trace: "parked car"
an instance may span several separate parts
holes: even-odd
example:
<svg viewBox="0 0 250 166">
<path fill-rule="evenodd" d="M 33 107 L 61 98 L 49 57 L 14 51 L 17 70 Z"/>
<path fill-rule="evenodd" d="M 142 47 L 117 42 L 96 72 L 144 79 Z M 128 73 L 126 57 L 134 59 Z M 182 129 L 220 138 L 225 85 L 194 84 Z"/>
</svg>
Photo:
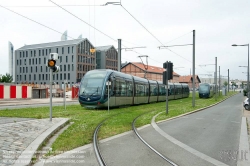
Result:
<svg viewBox="0 0 250 166">
<path fill-rule="evenodd" d="M 246 98 L 243 103 L 244 108 L 247 110 L 249 109 L 249 105 L 248 98 Z"/>
</svg>

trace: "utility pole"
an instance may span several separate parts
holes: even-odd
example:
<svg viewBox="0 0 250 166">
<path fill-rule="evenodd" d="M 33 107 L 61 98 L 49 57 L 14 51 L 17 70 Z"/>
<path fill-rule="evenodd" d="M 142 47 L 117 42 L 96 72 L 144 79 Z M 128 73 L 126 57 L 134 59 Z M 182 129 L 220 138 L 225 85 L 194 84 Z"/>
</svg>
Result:
<svg viewBox="0 0 250 166">
<path fill-rule="evenodd" d="M 229 68 L 228 70 L 228 94 L 229 92 Z"/>
<path fill-rule="evenodd" d="M 121 70 L 121 39 L 118 39 L 118 72 L 122 71 Z"/>
<path fill-rule="evenodd" d="M 215 57 L 215 100 L 217 100 L 217 88 L 218 90 L 217 81 L 217 57 Z"/>
<path fill-rule="evenodd" d="M 195 30 L 193 30 L 193 80 L 192 85 L 193 89 L 192 100 L 192 106 L 195 107 Z"/>
<path fill-rule="evenodd" d="M 219 68 L 219 97 L 220 95 L 220 86 L 221 82 L 220 73 L 220 65 Z"/>
</svg>

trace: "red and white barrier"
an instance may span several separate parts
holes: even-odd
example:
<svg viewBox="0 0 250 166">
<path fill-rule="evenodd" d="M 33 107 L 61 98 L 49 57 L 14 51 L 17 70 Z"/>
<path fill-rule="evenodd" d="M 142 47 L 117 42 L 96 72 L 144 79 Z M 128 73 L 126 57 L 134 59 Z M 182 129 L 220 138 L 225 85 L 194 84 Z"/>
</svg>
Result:
<svg viewBox="0 0 250 166">
<path fill-rule="evenodd" d="M 31 99 L 32 97 L 32 87 L 28 86 L 16 85 L 6 85 L 0 84 L 0 100 L 7 99 Z"/>
</svg>

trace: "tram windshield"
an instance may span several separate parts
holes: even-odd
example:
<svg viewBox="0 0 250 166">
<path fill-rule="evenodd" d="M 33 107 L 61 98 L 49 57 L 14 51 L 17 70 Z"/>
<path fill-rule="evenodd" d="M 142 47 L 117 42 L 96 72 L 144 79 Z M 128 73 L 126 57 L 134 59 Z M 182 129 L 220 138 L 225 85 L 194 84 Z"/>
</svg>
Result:
<svg viewBox="0 0 250 166">
<path fill-rule="evenodd" d="M 202 92 L 208 92 L 209 90 L 209 85 L 202 85 L 199 87 L 199 91 Z"/>
<path fill-rule="evenodd" d="M 81 82 L 80 91 L 80 95 L 101 95 L 101 93 L 103 86 L 105 77 L 107 72 L 105 71 L 91 71 L 87 73 L 86 74 L 82 80 Z"/>
</svg>

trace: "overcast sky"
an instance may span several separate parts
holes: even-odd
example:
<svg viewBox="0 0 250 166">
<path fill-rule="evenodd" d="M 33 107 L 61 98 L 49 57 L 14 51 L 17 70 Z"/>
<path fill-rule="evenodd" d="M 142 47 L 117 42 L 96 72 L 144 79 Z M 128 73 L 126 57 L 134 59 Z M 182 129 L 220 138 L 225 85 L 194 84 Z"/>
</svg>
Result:
<svg viewBox="0 0 250 166">
<path fill-rule="evenodd" d="M 122 47 L 127 48 L 144 46 L 147 48 L 138 48 L 133 51 L 128 51 L 122 50 L 122 62 L 137 62 L 141 61 L 138 55 L 148 55 L 148 64 L 161 67 L 164 61 L 172 61 L 174 65 L 174 71 L 181 75 L 189 75 L 192 67 L 193 46 L 171 47 L 170 50 L 157 48 L 163 45 L 167 46 L 171 45 L 192 44 L 193 40 L 193 35 L 192 31 L 196 30 L 195 45 L 195 55 L 196 73 L 201 77 L 207 77 L 206 74 L 213 74 L 215 70 L 215 56 L 218 60 L 218 64 L 221 68 L 221 76 L 227 76 L 227 69 L 230 69 L 230 79 L 247 79 L 247 74 L 241 72 L 247 72 L 247 68 L 238 66 L 247 66 L 248 51 L 247 46 L 243 47 L 232 47 L 231 44 L 245 44 L 249 43 L 250 35 L 250 0 L 244 0 L 170 0 L 121 0 L 122 6 L 114 5 L 100 6 L 110 1 L 102 0 L 52 0 L 84 21 L 81 21 L 63 10 L 48 0 L 41 0 L 37 1 L 31 0 L 0 0 L 0 5 L 40 23 L 61 33 L 59 33 L 31 21 L 1 7 L 0 8 L 0 74 L 5 74 L 8 70 L 8 42 L 10 41 L 14 46 L 15 50 L 26 45 L 60 41 L 63 32 L 67 30 L 68 34 L 68 39 L 77 38 L 80 34 L 84 38 L 88 38 L 94 46 L 114 45 L 117 49 L 118 42 L 112 39 L 122 39 Z M 87 22 L 98 29 L 97 31 L 83 22 Z M 64 6 L 66 5 L 84 5 L 82 6 Z M 141 25 L 131 16 L 133 16 L 143 25 Z M 146 64 L 146 58 L 142 59 Z"/>
</svg>

